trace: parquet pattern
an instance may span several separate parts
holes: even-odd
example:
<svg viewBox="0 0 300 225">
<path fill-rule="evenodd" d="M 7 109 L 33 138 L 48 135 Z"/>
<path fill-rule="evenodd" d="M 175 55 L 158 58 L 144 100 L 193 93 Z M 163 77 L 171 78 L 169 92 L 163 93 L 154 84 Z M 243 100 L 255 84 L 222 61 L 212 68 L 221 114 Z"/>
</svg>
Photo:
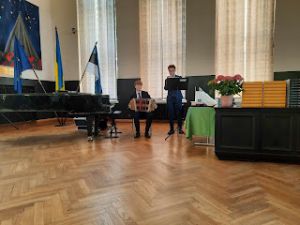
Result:
<svg viewBox="0 0 300 225">
<path fill-rule="evenodd" d="M 87 142 L 85 134 L 76 131 L 74 125 L 70 123 L 64 128 L 53 127 L 53 121 L 21 125 L 21 130 L 17 131 L 7 126 L 0 126 L 0 225 L 207 225 L 280 225 L 300 225 L 300 165 L 219 161 L 215 156 L 212 148 L 196 147 L 182 136 L 174 136 L 165 143 L 164 138 L 168 128 L 167 124 L 154 124 L 152 140 L 143 139 L 133 140 L 130 123 L 121 123 L 120 127 L 123 132 L 121 138 L 112 140 L 100 138 L 91 144 Z"/>
</svg>

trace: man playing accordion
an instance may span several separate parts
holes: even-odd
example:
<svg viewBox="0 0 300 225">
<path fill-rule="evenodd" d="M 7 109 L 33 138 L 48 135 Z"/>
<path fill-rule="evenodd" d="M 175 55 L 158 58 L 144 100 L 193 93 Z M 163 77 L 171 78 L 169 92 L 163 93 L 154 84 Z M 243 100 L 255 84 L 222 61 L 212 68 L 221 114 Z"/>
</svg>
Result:
<svg viewBox="0 0 300 225">
<path fill-rule="evenodd" d="M 135 92 L 131 95 L 130 100 L 129 107 L 133 112 L 134 110 L 134 124 L 136 129 L 135 138 L 139 138 L 141 136 L 140 127 L 140 120 L 141 118 L 145 118 L 146 120 L 145 135 L 146 138 L 151 138 L 150 132 L 149 132 L 151 127 L 153 115 L 152 113 L 156 108 L 157 107 L 154 100 L 151 97 L 148 92 L 142 90 L 143 84 L 141 80 L 136 80 L 134 86 L 135 84 Z"/>
</svg>

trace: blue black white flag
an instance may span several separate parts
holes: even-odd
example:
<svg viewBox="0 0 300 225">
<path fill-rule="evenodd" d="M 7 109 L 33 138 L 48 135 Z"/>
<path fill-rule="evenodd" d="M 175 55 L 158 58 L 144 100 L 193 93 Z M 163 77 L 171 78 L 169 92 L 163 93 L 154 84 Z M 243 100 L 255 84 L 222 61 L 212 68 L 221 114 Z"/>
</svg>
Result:
<svg viewBox="0 0 300 225">
<path fill-rule="evenodd" d="M 85 93 L 94 94 L 102 94 L 101 77 L 100 69 L 99 64 L 99 60 L 97 46 L 95 46 L 91 55 L 88 63 L 86 69 L 82 83 L 82 87 L 81 92 Z"/>
</svg>

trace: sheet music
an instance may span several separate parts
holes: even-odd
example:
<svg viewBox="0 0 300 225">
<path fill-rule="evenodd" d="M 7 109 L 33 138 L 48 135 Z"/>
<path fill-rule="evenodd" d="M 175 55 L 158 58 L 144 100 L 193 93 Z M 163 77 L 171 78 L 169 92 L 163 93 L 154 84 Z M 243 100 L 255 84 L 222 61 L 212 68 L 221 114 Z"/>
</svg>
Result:
<svg viewBox="0 0 300 225">
<path fill-rule="evenodd" d="M 200 88 L 199 87 L 199 91 L 195 91 L 195 100 L 197 103 L 204 104 L 208 106 L 213 106 L 217 105 L 217 101 L 210 96 Z"/>
</svg>

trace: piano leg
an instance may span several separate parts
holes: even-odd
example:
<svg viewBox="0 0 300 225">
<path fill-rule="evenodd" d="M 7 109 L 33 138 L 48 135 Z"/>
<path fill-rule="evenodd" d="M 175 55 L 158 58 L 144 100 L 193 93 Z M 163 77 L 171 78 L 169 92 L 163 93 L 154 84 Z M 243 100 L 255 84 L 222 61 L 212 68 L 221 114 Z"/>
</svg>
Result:
<svg viewBox="0 0 300 225">
<path fill-rule="evenodd" d="M 58 122 L 58 126 L 57 124 L 58 127 L 62 127 L 66 125 L 67 117 L 66 113 L 61 113 L 55 112 L 56 117 Z"/>
<path fill-rule="evenodd" d="M 94 131 L 94 135 L 96 138 L 99 134 L 99 123 L 100 119 L 99 115 L 95 115 Z"/>
<path fill-rule="evenodd" d="M 88 141 L 93 141 L 93 130 L 94 126 L 93 125 L 95 120 L 95 116 L 91 115 L 89 115 L 86 117 L 87 123 L 87 127 L 88 137 Z"/>
</svg>

